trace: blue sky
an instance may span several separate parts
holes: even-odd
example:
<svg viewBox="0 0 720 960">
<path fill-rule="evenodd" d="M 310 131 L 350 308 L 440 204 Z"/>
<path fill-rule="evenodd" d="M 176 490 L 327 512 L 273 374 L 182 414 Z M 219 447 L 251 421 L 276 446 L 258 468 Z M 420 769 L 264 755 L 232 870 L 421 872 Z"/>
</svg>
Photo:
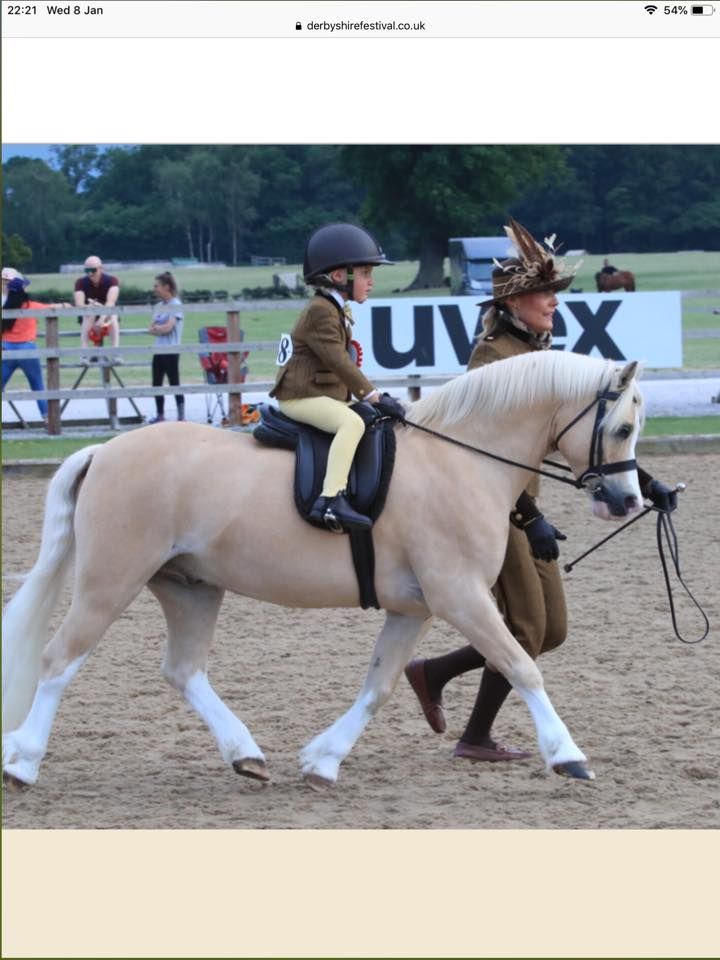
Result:
<svg viewBox="0 0 720 960">
<path fill-rule="evenodd" d="M 49 160 L 50 156 L 50 144 L 2 144 L 2 161 L 3 163 L 15 156 L 21 156 Z"/>
<path fill-rule="evenodd" d="M 2 146 L 2 161 L 3 163 L 15 156 L 19 156 L 35 158 L 49 161 L 51 156 L 50 149 L 54 144 L 4 144 Z M 110 146 L 117 146 L 114 144 L 97 145 L 101 151 Z"/>
</svg>

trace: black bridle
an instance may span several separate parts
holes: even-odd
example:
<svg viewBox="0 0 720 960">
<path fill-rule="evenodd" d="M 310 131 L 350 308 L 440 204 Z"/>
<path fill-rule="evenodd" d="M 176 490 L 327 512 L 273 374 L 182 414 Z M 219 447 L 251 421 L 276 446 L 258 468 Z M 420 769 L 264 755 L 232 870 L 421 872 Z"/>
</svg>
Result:
<svg viewBox="0 0 720 960">
<path fill-rule="evenodd" d="M 595 398 L 582 410 L 560 431 L 555 440 L 556 447 L 561 438 L 592 409 L 597 406 L 596 414 L 590 444 L 588 460 L 588 467 L 576 481 L 579 488 L 588 486 L 593 493 L 599 493 L 602 483 L 602 477 L 616 473 L 633 471 L 637 469 L 636 459 L 607 463 L 603 462 L 603 429 L 602 424 L 606 414 L 607 400 L 615 401 L 620 398 L 621 392 L 610 390 L 607 386 L 598 392 Z"/>
</svg>

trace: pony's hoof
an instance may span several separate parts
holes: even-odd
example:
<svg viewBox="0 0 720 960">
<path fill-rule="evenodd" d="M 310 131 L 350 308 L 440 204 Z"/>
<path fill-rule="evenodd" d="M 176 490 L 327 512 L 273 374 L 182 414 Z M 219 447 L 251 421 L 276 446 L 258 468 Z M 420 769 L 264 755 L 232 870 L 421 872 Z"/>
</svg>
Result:
<svg viewBox="0 0 720 960">
<path fill-rule="evenodd" d="M 554 765 L 553 770 L 560 775 L 575 779 L 588 781 L 596 779 L 593 771 L 588 769 L 582 761 L 569 761 L 564 763 Z"/>
<path fill-rule="evenodd" d="M 232 766 L 237 774 L 266 783 L 270 781 L 270 776 L 265 761 L 259 758 L 244 758 L 242 759 L 233 761 Z"/>
<path fill-rule="evenodd" d="M 322 776 L 316 773 L 309 773 L 304 775 L 304 783 L 316 792 L 325 792 L 334 787 L 336 781 Z"/>
<path fill-rule="evenodd" d="M 20 792 L 26 790 L 30 787 L 30 784 L 20 779 L 7 771 L 3 771 L 3 782 L 6 788 L 14 792 Z"/>
</svg>

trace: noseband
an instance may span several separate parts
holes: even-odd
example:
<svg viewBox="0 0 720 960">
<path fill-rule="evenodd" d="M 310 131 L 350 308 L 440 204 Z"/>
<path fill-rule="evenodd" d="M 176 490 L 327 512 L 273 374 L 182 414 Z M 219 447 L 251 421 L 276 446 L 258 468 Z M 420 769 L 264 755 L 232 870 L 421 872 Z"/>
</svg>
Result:
<svg viewBox="0 0 720 960">
<path fill-rule="evenodd" d="M 556 446 L 560 439 L 596 405 L 597 407 L 590 444 L 588 463 L 588 468 L 582 473 L 577 482 L 579 487 L 588 487 L 592 493 L 599 493 L 602 487 L 602 477 L 611 474 L 637 470 L 637 464 L 635 459 L 608 463 L 603 463 L 603 431 L 602 422 L 606 414 L 607 400 L 615 401 L 620 398 L 621 393 L 617 391 L 611 391 L 606 387 L 597 393 L 596 397 L 571 420 L 558 434 L 555 441 Z"/>
</svg>

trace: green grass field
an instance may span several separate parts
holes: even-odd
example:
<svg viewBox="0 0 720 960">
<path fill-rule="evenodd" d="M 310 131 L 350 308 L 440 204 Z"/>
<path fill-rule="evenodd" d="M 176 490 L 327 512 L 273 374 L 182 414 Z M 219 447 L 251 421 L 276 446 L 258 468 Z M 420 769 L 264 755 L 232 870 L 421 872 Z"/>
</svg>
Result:
<svg viewBox="0 0 720 960">
<path fill-rule="evenodd" d="M 684 253 L 642 254 L 610 253 L 608 258 L 619 267 L 630 269 L 636 274 L 639 290 L 696 290 L 717 289 L 720 285 L 720 253 Z M 175 273 L 182 287 L 189 289 L 203 288 L 237 293 L 246 287 L 270 286 L 275 272 L 301 272 L 301 265 L 296 264 L 280 267 L 234 267 L 211 269 L 178 268 Z M 292 327 L 303 302 L 289 301 L 287 309 L 272 311 L 241 311 L 241 326 L 248 342 L 277 340 L 280 334 Z M 375 298 L 401 296 L 416 274 L 417 262 L 404 261 L 390 267 L 376 270 Z M 683 301 L 683 329 L 720 329 L 720 316 L 712 313 L 720 304 L 715 298 L 706 297 Z M 684 366 L 689 369 L 720 368 L 720 339 L 702 339 L 684 342 Z M 30 274 L 33 287 L 38 290 L 54 286 L 70 299 L 75 277 L 70 274 Z M 197 332 L 200 326 L 225 323 L 224 313 L 187 314 L 184 332 L 185 343 L 197 342 Z M 274 357 L 270 351 L 251 354 L 249 361 L 249 378 L 255 380 L 273 378 L 275 370 Z M 602 256 L 585 256 L 574 286 L 587 292 L 595 290 L 593 276 L 602 263 Z M 181 359 L 181 378 L 185 383 L 202 382 L 202 373 L 196 355 L 184 355 Z M 120 282 L 151 289 L 154 271 L 130 270 L 121 274 Z M 127 384 L 139 385 L 150 382 L 150 370 L 146 367 L 126 367 L 120 374 Z M 150 345 L 150 339 L 145 333 L 123 337 L 122 345 Z M 65 369 L 61 371 L 61 386 L 70 387 L 78 375 L 79 369 Z M 127 317 L 124 323 L 126 329 L 144 327 L 143 317 Z M 99 386 L 99 373 L 93 372 L 84 377 L 83 386 Z M 63 318 L 60 329 L 78 331 L 78 324 L 71 318 Z M 418 296 L 439 296 L 447 293 L 447 287 L 422 291 Z"/>
<path fill-rule="evenodd" d="M 644 254 L 609 253 L 608 258 L 621 269 L 629 269 L 635 273 L 639 290 L 690 290 L 717 289 L 720 281 L 720 252 L 680 252 Z M 242 266 L 213 269 L 177 268 L 174 273 L 181 286 L 187 289 L 197 288 L 226 290 L 233 294 L 247 287 L 271 286 L 273 274 L 279 272 L 302 272 L 301 264 L 289 264 L 284 266 L 261 267 Z M 373 296 L 380 297 L 398 295 L 413 279 L 417 271 L 417 261 L 401 261 L 390 267 L 378 269 L 375 274 L 376 283 Z M 594 275 L 602 265 L 603 255 L 587 255 L 580 258 L 582 263 L 573 287 L 582 287 L 585 292 L 595 291 Z M 34 288 L 54 287 L 70 295 L 76 278 L 73 274 L 29 274 Z M 127 284 L 151 289 L 155 271 L 130 270 L 122 272 L 119 280 Z M 446 288 L 424 291 L 424 295 L 442 295 Z M 444 273 L 450 273 L 447 260 Z M 578 258 L 572 257 L 567 262 L 574 263 Z"/>
</svg>

